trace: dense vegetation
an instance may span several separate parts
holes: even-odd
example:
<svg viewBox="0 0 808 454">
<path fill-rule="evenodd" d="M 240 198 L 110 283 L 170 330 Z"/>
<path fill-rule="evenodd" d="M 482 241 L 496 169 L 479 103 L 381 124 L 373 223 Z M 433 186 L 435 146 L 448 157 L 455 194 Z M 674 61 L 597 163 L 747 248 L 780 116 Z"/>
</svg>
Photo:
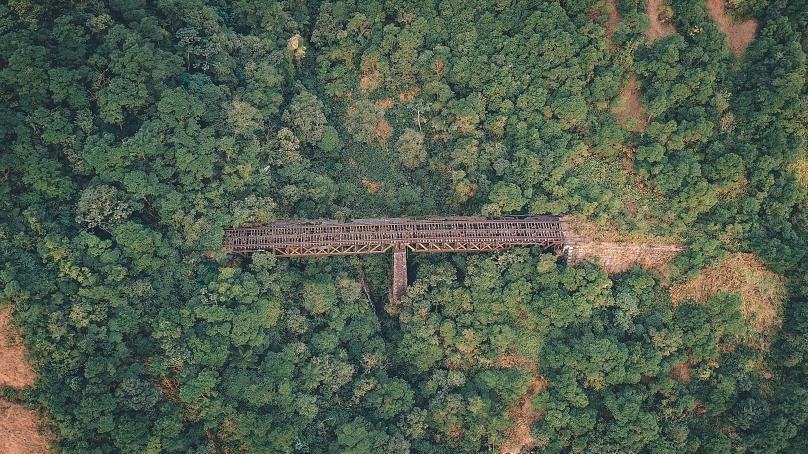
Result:
<svg viewBox="0 0 808 454">
<path fill-rule="evenodd" d="M 794 173 L 794 163 L 806 159 L 808 10 L 804 2 L 736 1 L 735 14 L 757 16 L 758 36 L 742 56 L 734 56 L 700 0 L 670 1 L 677 33 L 649 43 L 644 1 L 620 0 L 618 29 L 607 38 L 605 4 L 596 0 L 544 1 L 301 1 L 131 0 L 68 2 L 15 0 L 0 6 L 0 303 L 12 305 L 39 375 L 35 390 L 2 394 L 46 411 L 60 450 L 70 452 L 477 452 L 500 446 L 514 424 L 511 412 L 540 373 L 548 389 L 530 397 L 540 417 L 531 427 L 538 450 L 579 452 L 688 451 L 808 452 L 808 282 L 806 192 Z M 672 279 L 684 279 L 728 252 L 752 252 L 790 281 L 783 326 L 764 340 L 741 316 L 739 295 L 720 293 L 708 301 L 674 305 L 658 277 L 637 269 L 611 278 L 592 263 L 575 268 L 533 249 L 498 254 L 412 257 L 414 278 L 403 305 L 387 304 L 389 262 L 384 256 L 283 261 L 260 253 L 247 262 L 221 253 L 222 228 L 283 218 L 353 218 L 431 214 L 575 214 L 620 231 L 682 237 L 690 248 L 675 261 Z M 636 75 L 649 123 L 643 128 L 620 123 L 614 116 L 621 88 Z"/>
</svg>

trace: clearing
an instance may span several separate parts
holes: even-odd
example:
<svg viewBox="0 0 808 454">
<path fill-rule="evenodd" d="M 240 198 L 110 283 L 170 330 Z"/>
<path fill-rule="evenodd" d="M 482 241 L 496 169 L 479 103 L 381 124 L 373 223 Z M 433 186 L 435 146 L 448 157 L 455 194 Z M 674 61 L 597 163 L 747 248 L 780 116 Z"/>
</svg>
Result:
<svg viewBox="0 0 808 454">
<path fill-rule="evenodd" d="M 648 0 L 647 11 L 650 21 L 650 26 L 646 33 L 647 39 L 651 42 L 669 35 L 675 33 L 676 29 L 670 21 L 672 13 L 670 8 L 665 4 L 664 0 Z"/>
<path fill-rule="evenodd" d="M 39 417 L 36 412 L 23 406 L 0 399 L 0 451 L 4 454 L 36 454 L 49 452 L 49 445 L 52 440 L 50 436 L 43 432 L 39 422 Z"/>
<path fill-rule="evenodd" d="M 49 452 L 49 446 L 52 437 L 41 431 L 39 415 L 33 410 L 21 405 L 0 398 L 0 453 L 7 454 L 36 454 Z M 26 352 L 18 331 L 11 323 L 11 306 L 0 307 L 0 386 L 18 389 L 33 386 L 36 380 L 36 376 L 33 370 L 26 360 Z"/>
<path fill-rule="evenodd" d="M 36 377 L 31 367 L 26 361 L 26 351 L 16 328 L 11 325 L 11 308 L 7 306 L 0 309 L 0 386 L 5 386 L 13 388 L 21 388 L 34 385 Z"/>
<path fill-rule="evenodd" d="M 741 298 L 741 311 L 752 328 L 763 334 L 769 334 L 782 325 L 782 304 L 786 295 L 785 279 L 766 268 L 754 254 L 744 253 L 736 253 L 703 270 L 693 279 L 685 283 L 672 286 L 670 292 L 673 303 L 677 304 L 684 300 L 705 301 L 720 291 L 738 293 Z"/>
<path fill-rule="evenodd" d="M 670 245 L 680 245 L 684 240 L 678 236 L 663 236 L 640 232 L 623 233 L 619 232 L 616 226 L 612 223 L 604 225 L 600 225 L 579 215 L 568 215 L 561 218 L 565 235 L 570 242 L 591 241 L 600 241 L 624 243 L 648 243 Z"/>
<path fill-rule="evenodd" d="M 678 382 L 686 385 L 690 383 L 692 379 L 691 364 L 689 360 L 685 362 L 681 363 L 674 366 L 669 370 L 669 376 Z"/>
<path fill-rule="evenodd" d="M 753 19 L 746 20 L 737 24 L 727 15 L 724 0 L 706 0 L 706 5 L 710 16 L 715 21 L 719 28 L 727 37 L 731 51 L 737 55 L 742 53 L 755 37 L 757 28 L 757 21 Z"/>
<path fill-rule="evenodd" d="M 789 167 L 794 173 L 796 177 L 797 181 L 803 188 L 808 189 L 808 158 L 797 158 Z"/>
<path fill-rule="evenodd" d="M 669 264 L 683 248 L 679 245 L 639 242 L 641 243 L 620 242 L 582 241 L 574 244 L 569 255 L 569 263 L 576 265 L 586 259 L 597 257 L 599 265 L 610 274 L 618 274 L 628 271 L 634 266 L 638 266 L 644 269 L 656 271 L 662 277 L 666 279 L 669 275 Z"/>
<path fill-rule="evenodd" d="M 532 397 L 546 390 L 549 382 L 538 374 L 538 368 L 535 362 L 518 355 L 504 355 L 500 362 L 500 367 L 507 368 L 516 368 L 528 370 L 533 377 L 526 392 L 508 414 L 515 424 L 513 428 L 507 433 L 506 438 L 501 445 L 499 451 L 504 454 L 517 454 L 535 447 L 535 441 L 531 433 L 531 426 L 541 418 L 542 414 L 536 411 L 532 404 Z"/>
<path fill-rule="evenodd" d="M 669 276 L 669 264 L 682 249 L 680 239 L 638 234 L 630 235 L 624 235 L 608 229 L 600 228 L 593 223 L 574 216 L 568 216 L 563 218 L 565 233 L 569 243 L 568 256 L 568 262 L 573 265 L 577 265 L 584 260 L 592 258 L 597 258 L 599 264 L 610 274 L 618 274 L 629 270 L 634 266 L 638 266 L 644 269 L 656 271 L 665 281 Z"/>
<path fill-rule="evenodd" d="M 617 104 L 613 109 L 613 113 L 620 124 L 630 130 L 636 132 L 640 132 L 645 129 L 648 123 L 648 117 L 644 110 L 639 96 L 640 92 L 638 80 L 634 74 L 629 79 L 626 85 L 621 91 L 619 95 Z"/>
</svg>

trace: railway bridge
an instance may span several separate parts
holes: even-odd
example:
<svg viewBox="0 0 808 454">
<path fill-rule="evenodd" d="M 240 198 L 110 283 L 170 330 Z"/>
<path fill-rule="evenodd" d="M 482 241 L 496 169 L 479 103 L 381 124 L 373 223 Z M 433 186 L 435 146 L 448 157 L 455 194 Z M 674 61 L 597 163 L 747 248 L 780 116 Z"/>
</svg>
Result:
<svg viewBox="0 0 808 454">
<path fill-rule="evenodd" d="M 419 253 L 432 252 L 480 252 L 504 250 L 520 246 L 536 246 L 548 250 L 561 248 L 566 245 L 562 219 L 552 216 L 493 219 L 476 217 L 460 217 L 413 219 L 403 218 L 355 220 L 351 222 L 323 221 L 280 221 L 257 227 L 226 229 L 225 248 L 228 252 L 247 256 L 256 252 L 266 251 L 282 257 L 297 257 L 393 253 L 393 282 L 390 295 L 394 301 L 399 301 L 407 286 L 407 252 Z"/>
</svg>

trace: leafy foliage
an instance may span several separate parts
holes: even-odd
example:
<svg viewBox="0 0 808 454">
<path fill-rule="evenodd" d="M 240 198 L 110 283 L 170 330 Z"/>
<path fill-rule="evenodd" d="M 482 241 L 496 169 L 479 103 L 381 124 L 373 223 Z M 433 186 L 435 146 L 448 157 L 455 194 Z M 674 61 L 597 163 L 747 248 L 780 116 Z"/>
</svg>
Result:
<svg viewBox="0 0 808 454">
<path fill-rule="evenodd" d="M 800 2 L 733 2 L 735 15 L 757 15 L 759 35 L 740 58 L 733 56 L 700 0 L 669 1 L 677 33 L 649 44 L 644 2 L 618 1 L 619 26 L 607 39 L 602 1 L 279 2 L 172 0 L 160 2 L 11 2 L 0 9 L 0 303 L 12 305 L 40 378 L 27 403 L 47 410 L 60 451 L 70 452 L 478 452 L 498 446 L 512 433 L 514 409 L 528 399 L 540 416 L 531 426 L 534 447 L 547 451 L 806 451 L 807 347 L 806 190 L 789 169 L 806 154 L 806 12 Z M 768 267 L 790 279 L 783 326 L 765 352 L 753 344 L 736 294 L 719 293 L 705 303 L 686 301 L 675 307 L 657 278 L 637 269 L 612 278 L 590 263 L 571 268 L 534 249 L 487 255 L 419 255 L 410 261 L 415 276 L 403 305 L 386 304 L 389 265 L 384 257 L 289 260 L 257 253 L 249 262 L 220 253 L 223 228 L 287 218 L 349 218 L 477 213 L 488 215 L 570 213 L 631 233 L 684 236 L 691 247 L 674 262 L 674 279 L 683 279 L 730 252 L 755 252 Z M 621 89 L 633 75 L 639 82 L 649 125 L 638 132 L 612 117 Z M 547 390 L 530 394 L 540 376 L 547 380 Z"/>
</svg>

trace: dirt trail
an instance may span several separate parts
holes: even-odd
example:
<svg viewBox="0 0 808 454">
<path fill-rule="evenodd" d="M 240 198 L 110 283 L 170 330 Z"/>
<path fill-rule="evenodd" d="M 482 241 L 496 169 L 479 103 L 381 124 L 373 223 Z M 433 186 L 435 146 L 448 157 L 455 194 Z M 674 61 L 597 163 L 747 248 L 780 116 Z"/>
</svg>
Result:
<svg viewBox="0 0 808 454">
<path fill-rule="evenodd" d="M 518 355 L 504 355 L 500 362 L 500 367 L 507 368 L 516 368 L 528 370 L 533 377 L 528 387 L 527 391 L 509 413 L 509 417 L 514 421 L 515 425 L 508 433 L 505 440 L 500 446 L 500 452 L 504 454 L 518 454 L 535 447 L 535 441 L 531 433 L 532 425 L 541 418 L 542 414 L 536 411 L 531 403 L 534 396 L 546 390 L 549 382 L 538 374 L 538 365 L 533 361 Z"/>
<path fill-rule="evenodd" d="M 663 0 L 648 0 L 647 13 L 650 19 L 650 27 L 646 33 L 647 38 L 651 42 L 674 33 L 677 31 L 671 22 L 670 24 L 669 18 L 664 17 L 670 11 Z"/>
<path fill-rule="evenodd" d="M 736 24 L 726 13 L 724 0 L 706 0 L 706 5 L 710 16 L 717 24 L 719 28 L 728 38 L 730 49 L 737 55 L 742 53 L 755 37 L 757 28 L 757 21 L 753 19 L 746 20 Z"/>
<path fill-rule="evenodd" d="M 648 123 L 648 117 L 643 108 L 640 98 L 640 89 L 638 81 L 634 74 L 629 79 L 626 85 L 621 91 L 619 95 L 620 103 L 613 111 L 618 122 L 625 127 L 636 132 L 640 132 L 645 129 Z"/>
<path fill-rule="evenodd" d="M 616 30 L 617 26 L 619 22 L 619 14 L 616 5 L 616 0 L 606 0 L 606 5 L 607 9 L 608 17 L 607 23 L 605 25 L 606 37 L 610 42 Z"/>
<path fill-rule="evenodd" d="M 32 369 L 25 359 L 26 352 L 23 344 L 18 332 L 11 324 L 11 307 L 0 308 L 0 386 L 6 386 L 14 388 L 21 388 L 34 385 L 36 377 Z"/>
<path fill-rule="evenodd" d="M 535 441 L 531 433 L 531 428 L 534 423 L 540 419 L 542 415 L 535 410 L 532 404 L 532 398 L 546 389 L 548 384 L 547 380 L 543 378 L 538 378 L 531 381 L 528 391 L 520 400 L 518 405 L 508 415 L 515 421 L 515 425 L 505 442 L 500 447 L 500 452 L 504 454 L 518 454 L 535 446 Z"/>
<path fill-rule="evenodd" d="M 583 240 L 604 242 L 631 243 L 648 243 L 666 245 L 680 245 L 684 240 L 678 236 L 662 236 L 643 233 L 628 233 L 626 234 L 618 232 L 615 227 L 609 226 L 602 226 L 588 220 L 584 217 L 580 215 L 568 215 L 561 218 L 566 237 L 571 241 L 579 241 Z"/>
</svg>

